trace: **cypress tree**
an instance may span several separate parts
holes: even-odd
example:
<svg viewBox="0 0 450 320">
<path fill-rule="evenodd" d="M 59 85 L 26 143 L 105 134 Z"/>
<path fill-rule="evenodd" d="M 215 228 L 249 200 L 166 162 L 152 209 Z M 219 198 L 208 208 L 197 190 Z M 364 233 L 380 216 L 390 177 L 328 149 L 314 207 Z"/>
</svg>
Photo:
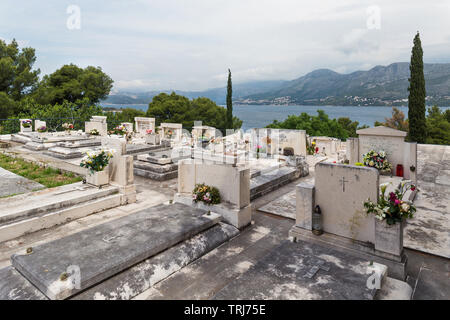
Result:
<svg viewBox="0 0 450 320">
<path fill-rule="evenodd" d="M 418 31 L 414 39 L 414 44 L 412 51 L 410 66 L 409 91 L 408 105 L 409 131 L 409 140 L 420 143 L 425 143 L 426 137 L 426 121 L 425 114 L 426 110 L 425 103 L 426 94 L 425 87 L 425 81 L 423 67 L 423 51 L 421 46 L 421 42 Z"/>
<path fill-rule="evenodd" d="M 233 127 L 233 116 L 232 97 L 232 87 L 231 72 L 229 68 L 228 70 L 228 74 L 227 93 L 226 101 L 227 109 L 226 128 L 228 129 L 232 129 Z"/>
</svg>

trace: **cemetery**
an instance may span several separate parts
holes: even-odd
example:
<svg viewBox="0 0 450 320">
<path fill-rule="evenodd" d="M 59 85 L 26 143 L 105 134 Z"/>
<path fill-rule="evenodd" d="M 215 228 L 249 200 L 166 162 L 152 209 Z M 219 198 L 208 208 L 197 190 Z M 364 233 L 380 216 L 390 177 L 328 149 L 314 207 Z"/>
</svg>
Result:
<svg viewBox="0 0 450 320">
<path fill-rule="evenodd" d="M 345 141 L 327 137 L 309 137 L 304 130 L 257 128 L 225 135 L 220 130 L 197 123 L 190 132 L 177 123 L 162 123 L 157 127 L 154 118 L 136 117 L 134 123 L 122 123 L 109 132 L 106 117 L 95 116 L 85 124 L 85 131 L 75 131 L 70 123 L 63 124 L 64 131 L 49 132 L 44 121 L 20 119 L 20 132 L 0 137 L 5 144 L 0 152 L 46 167 L 53 167 L 79 176 L 83 181 L 52 188 L 46 188 L 1 168 L 0 201 L 0 299 L 83 299 L 346 299 L 357 300 L 388 299 L 449 298 L 449 282 L 440 262 L 450 259 L 448 210 L 449 204 L 449 146 L 429 150 L 423 145 L 405 141 L 406 133 L 383 126 L 358 130 L 358 138 L 350 138 Z M 419 265 L 416 251 L 430 258 Z M 434 166 L 427 164 L 433 156 Z M 14 189 L 9 184 L 22 186 Z"/>
</svg>

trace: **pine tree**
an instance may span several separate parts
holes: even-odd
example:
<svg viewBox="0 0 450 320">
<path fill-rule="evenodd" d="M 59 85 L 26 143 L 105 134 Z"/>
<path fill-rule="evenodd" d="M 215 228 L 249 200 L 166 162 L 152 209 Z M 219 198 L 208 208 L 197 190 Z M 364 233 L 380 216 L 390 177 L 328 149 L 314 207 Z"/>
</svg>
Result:
<svg viewBox="0 0 450 320">
<path fill-rule="evenodd" d="M 228 70 L 228 74 L 227 93 L 226 101 L 227 109 L 227 117 L 226 122 L 227 126 L 226 129 L 232 129 L 233 127 L 233 115 L 232 96 L 232 87 L 231 72 L 229 68 Z"/>
<path fill-rule="evenodd" d="M 409 94 L 408 103 L 409 111 L 408 109 L 409 131 L 409 140 L 420 143 L 425 143 L 426 137 L 426 126 L 425 111 L 426 113 L 425 102 L 426 95 L 425 86 L 425 81 L 423 67 L 423 51 L 421 46 L 421 42 L 418 31 L 414 39 L 414 45 L 412 49 L 410 68 L 409 89 L 408 87 Z"/>
</svg>

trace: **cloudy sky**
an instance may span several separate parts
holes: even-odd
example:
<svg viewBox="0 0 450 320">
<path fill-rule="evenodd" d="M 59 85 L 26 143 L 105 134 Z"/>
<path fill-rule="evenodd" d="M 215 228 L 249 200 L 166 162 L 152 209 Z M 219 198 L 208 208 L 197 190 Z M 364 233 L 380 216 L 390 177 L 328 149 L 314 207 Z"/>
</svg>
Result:
<svg viewBox="0 0 450 320">
<path fill-rule="evenodd" d="M 450 62 L 450 0 L 366 1 L 342 0 L 336 1 L 264 0 L 71 0 L 21 0 L 0 0 L 0 38 L 7 41 L 16 38 L 20 45 L 36 48 L 37 66 L 45 74 L 51 73 L 64 64 L 74 63 L 83 67 L 89 65 L 100 66 L 115 80 L 115 90 L 149 90 L 166 89 L 197 90 L 225 86 L 228 67 L 232 69 L 234 82 L 277 79 L 294 79 L 320 67 L 346 73 L 401 61 L 409 61 L 412 41 L 416 31 L 420 30 L 425 62 Z"/>
</svg>

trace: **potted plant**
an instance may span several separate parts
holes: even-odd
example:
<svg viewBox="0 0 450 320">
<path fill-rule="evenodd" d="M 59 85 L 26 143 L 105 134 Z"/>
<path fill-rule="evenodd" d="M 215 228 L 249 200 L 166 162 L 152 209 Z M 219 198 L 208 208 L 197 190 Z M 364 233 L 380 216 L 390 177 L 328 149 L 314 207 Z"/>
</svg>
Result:
<svg viewBox="0 0 450 320">
<path fill-rule="evenodd" d="M 66 130 L 67 133 L 71 133 L 69 132 L 74 129 L 74 125 L 70 123 L 64 123 L 62 126 L 62 128 Z"/>
<path fill-rule="evenodd" d="M 28 119 L 24 119 L 26 120 L 21 120 L 22 131 L 25 132 L 31 132 L 32 130 L 32 120 Z"/>
<path fill-rule="evenodd" d="M 220 194 L 218 189 L 214 187 L 208 186 L 204 184 L 196 184 L 194 189 L 192 193 L 194 203 L 202 202 L 208 205 L 218 204 L 222 201 L 221 200 Z"/>
<path fill-rule="evenodd" d="M 308 155 L 313 155 L 315 154 L 316 142 L 314 141 L 312 141 L 311 144 L 307 143 L 307 151 Z"/>
<path fill-rule="evenodd" d="M 398 256 L 400 256 L 403 250 L 403 229 L 405 219 L 412 218 L 416 208 L 411 202 L 402 199 L 408 190 L 415 191 L 417 188 L 408 181 L 403 181 L 396 189 L 395 191 L 386 195 L 387 184 L 381 186 L 381 193 L 376 204 L 369 199 L 364 204 L 364 208 L 367 213 L 375 215 L 375 250 L 386 252 Z"/>
<path fill-rule="evenodd" d="M 86 177 L 86 182 L 95 186 L 99 186 L 105 185 L 109 183 L 109 174 L 108 165 L 110 160 L 113 156 L 114 152 L 113 150 L 107 150 L 103 149 L 95 152 L 86 152 L 86 154 L 81 161 L 80 166 L 88 169 L 88 173 Z"/>
<path fill-rule="evenodd" d="M 363 161 L 364 165 L 369 167 L 373 167 L 379 170 L 381 174 L 385 175 L 390 174 L 392 170 L 392 166 L 389 162 L 386 157 L 386 153 L 383 151 L 375 152 L 374 150 L 370 150 L 369 152 L 363 155 Z"/>
<path fill-rule="evenodd" d="M 42 133 L 47 132 L 47 128 L 46 126 L 42 126 L 36 129 L 38 131 L 36 132 Z"/>
<path fill-rule="evenodd" d="M 114 127 L 111 133 L 114 134 L 122 136 L 126 134 L 127 132 L 126 127 L 122 125 L 121 125 Z"/>
<path fill-rule="evenodd" d="M 101 135 L 100 134 L 100 133 L 97 129 L 93 128 L 95 129 L 90 130 L 89 134 L 95 136 Z"/>
</svg>

